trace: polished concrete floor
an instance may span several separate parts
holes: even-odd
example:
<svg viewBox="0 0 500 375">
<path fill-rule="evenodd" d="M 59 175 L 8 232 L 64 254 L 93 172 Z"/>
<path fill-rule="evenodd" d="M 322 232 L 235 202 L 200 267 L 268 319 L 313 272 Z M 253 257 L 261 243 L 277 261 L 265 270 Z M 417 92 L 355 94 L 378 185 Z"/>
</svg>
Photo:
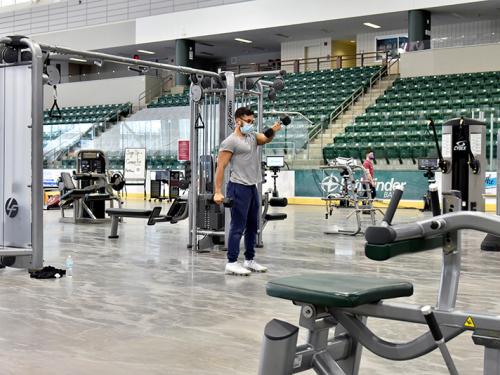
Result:
<svg viewBox="0 0 500 375">
<path fill-rule="evenodd" d="M 74 277 L 55 280 L 31 280 L 25 271 L 11 269 L 0 270 L 0 374 L 174 374 L 257 374 L 260 341 L 265 323 L 275 316 L 297 324 L 299 309 L 290 302 L 271 298 L 265 295 L 265 282 L 274 277 L 309 272 L 333 272 L 403 278 L 414 282 L 415 294 L 405 301 L 431 305 L 435 302 L 440 270 L 440 251 L 434 251 L 395 258 L 385 262 L 375 262 L 363 257 L 363 237 L 328 236 L 323 234 L 326 224 L 322 207 L 291 206 L 286 208 L 289 220 L 269 224 L 264 236 L 265 248 L 258 250 L 258 260 L 271 268 L 267 274 L 255 274 L 246 278 L 224 275 L 225 253 L 221 251 L 198 255 L 186 249 L 187 222 L 146 227 L 144 220 L 129 219 L 120 227 L 121 237 L 117 240 L 108 239 L 109 226 L 60 224 L 56 211 L 45 212 L 45 260 L 47 265 L 62 266 L 69 253 L 75 260 Z M 481 252 L 478 248 L 482 234 L 467 232 L 463 235 L 465 244 L 458 308 L 500 314 L 500 254 Z M 447 374 L 439 352 L 435 351 L 426 357 L 406 362 L 389 362 L 364 351 L 361 374 Z M 474 345 L 468 333 L 450 342 L 449 348 L 461 374 L 480 374 L 482 370 L 482 348 Z M 386 339 L 402 341 L 418 336 L 424 327 L 371 319 L 369 327 Z M 410 221 L 423 214 L 412 210 L 399 210 L 397 221 Z M 133 202 L 128 206 L 139 207 L 143 202 Z M 337 222 L 344 222 L 338 215 Z"/>
</svg>

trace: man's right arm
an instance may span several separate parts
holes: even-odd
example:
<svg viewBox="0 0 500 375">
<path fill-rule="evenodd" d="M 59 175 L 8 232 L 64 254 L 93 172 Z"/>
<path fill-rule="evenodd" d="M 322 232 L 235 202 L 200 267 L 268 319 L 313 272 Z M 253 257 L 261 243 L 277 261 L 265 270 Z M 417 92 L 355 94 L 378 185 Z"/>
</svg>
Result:
<svg viewBox="0 0 500 375">
<path fill-rule="evenodd" d="M 222 194 L 222 186 L 224 179 L 224 172 L 226 167 L 230 161 L 232 156 L 232 152 L 228 151 L 220 151 L 218 156 L 217 167 L 215 175 L 215 188 L 214 199 L 215 203 L 219 204 L 223 204 L 224 197 Z"/>
</svg>

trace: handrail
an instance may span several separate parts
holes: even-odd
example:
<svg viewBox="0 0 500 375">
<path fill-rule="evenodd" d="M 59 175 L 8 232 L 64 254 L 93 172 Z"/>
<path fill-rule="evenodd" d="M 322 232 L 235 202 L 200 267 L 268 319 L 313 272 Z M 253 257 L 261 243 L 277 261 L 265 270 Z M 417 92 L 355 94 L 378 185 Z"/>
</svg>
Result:
<svg viewBox="0 0 500 375">
<path fill-rule="evenodd" d="M 164 91 L 163 89 L 166 82 L 173 80 L 173 76 L 169 75 L 161 80 L 156 82 L 153 86 L 146 89 L 142 92 L 139 94 L 137 104 L 138 104 L 138 108 L 139 110 L 145 108 L 141 106 L 141 101 L 144 100 L 144 105 L 147 106 L 146 99 L 147 96 L 156 89 L 160 88 L 160 95 L 156 97 L 154 98 L 156 98 L 163 95 Z"/>
</svg>

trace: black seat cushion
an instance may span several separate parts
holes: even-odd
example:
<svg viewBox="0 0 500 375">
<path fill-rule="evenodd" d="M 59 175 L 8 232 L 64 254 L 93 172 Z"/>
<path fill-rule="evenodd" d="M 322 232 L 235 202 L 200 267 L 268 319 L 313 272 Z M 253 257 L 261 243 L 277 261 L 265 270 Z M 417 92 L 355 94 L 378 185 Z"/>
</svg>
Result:
<svg viewBox="0 0 500 375">
<path fill-rule="evenodd" d="M 283 213 L 269 213 L 265 215 L 265 220 L 269 221 L 273 221 L 284 220 L 287 218 L 287 214 Z"/>
<path fill-rule="evenodd" d="M 135 218 L 133 217 L 140 218 L 149 218 L 153 210 L 135 209 L 115 208 L 111 208 L 106 210 L 106 213 L 110 216 L 130 217 Z"/>
<path fill-rule="evenodd" d="M 413 286 L 410 282 L 402 280 L 395 280 L 370 277 L 363 277 L 355 275 L 335 274 L 310 274 L 304 275 L 280 278 L 268 282 L 266 289 L 268 295 L 298 302 L 307 303 L 319 306 L 334 307 L 354 307 L 365 304 L 373 303 L 385 299 L 395 298 L 413 295 Z"/>
</svg>

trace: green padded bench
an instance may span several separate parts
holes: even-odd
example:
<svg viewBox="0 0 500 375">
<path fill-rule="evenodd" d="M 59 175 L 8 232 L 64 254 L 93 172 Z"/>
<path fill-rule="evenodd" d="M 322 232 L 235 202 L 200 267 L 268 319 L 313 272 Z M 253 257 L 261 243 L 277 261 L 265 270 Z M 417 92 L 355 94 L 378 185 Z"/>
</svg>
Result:
<svg viewBox="0 0 500 375">
<path fill-rule="evenodd" d="M 381 300 L 409 296 L 413 295 L 413 285 L 409 282 L 402 280 L 395 280 L 370 277 L 364 277 L 352 275 L 318 274 L 309 274 L 275 279 L 268 282 L 266 288 L 266 293 L 270 296 L 318 306 L 335 307 L 341 307 L 348 308 L 366 304 L 375 303 Z"/>
</svg>

